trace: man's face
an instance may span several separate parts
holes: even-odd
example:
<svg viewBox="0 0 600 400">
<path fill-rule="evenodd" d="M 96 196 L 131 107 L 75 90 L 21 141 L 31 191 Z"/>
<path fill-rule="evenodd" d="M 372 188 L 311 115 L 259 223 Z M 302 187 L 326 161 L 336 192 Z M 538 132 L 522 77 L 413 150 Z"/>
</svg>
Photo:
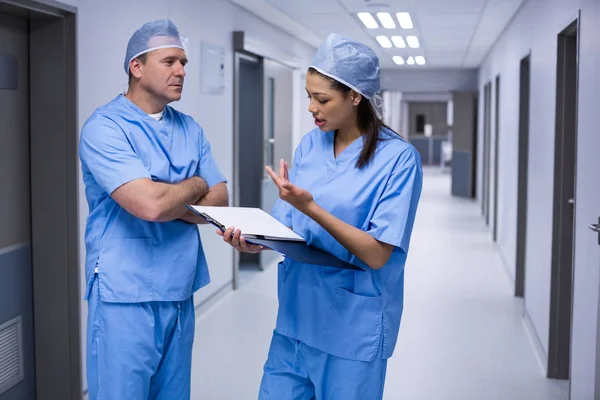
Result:
<svg viewBox="0 0 600 400">
<path fill-rule="evenodd" d="M 176 48 L 166 48 L 154 50 L 148 53 L 146 64 L 132 65 L 132 71 L 139 79 L 139 86 L 150 95 L 165 105 L 171 102 L 180 100 L 181 98 L 184 80 L 186 74 L 184 68 L 188 61 L 185 53 L 182 49 Z M 139 70 L 134 72 L 135 68 Z"/>
</svg>

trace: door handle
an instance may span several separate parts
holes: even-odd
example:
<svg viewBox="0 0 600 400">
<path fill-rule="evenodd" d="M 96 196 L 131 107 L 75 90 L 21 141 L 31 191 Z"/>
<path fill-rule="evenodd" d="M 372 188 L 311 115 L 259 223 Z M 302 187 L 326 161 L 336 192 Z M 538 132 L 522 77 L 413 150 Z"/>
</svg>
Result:
<svg viewBox="0 0 600 400">
<path fill-rule="evenodd" d="M 568 204 L 573 205 L 574 205 L 575 201 L 574 202 L 574 198 L 572 198 L 568 200 Z"/>
<path fill-rule="evenodd" d="M 598 245 L 600 245 L 600 216 L 598 219 L 598 223 L 594 224 L 590 224 L 589 227 L 592 231 L 597 233 L 598 235 Z"/>
</svg>

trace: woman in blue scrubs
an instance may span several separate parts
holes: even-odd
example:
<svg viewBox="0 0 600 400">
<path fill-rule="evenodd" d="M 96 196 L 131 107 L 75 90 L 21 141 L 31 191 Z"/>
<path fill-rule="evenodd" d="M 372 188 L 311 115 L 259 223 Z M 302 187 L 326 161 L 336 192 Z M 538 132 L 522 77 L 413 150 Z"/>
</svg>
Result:
<svg viewBox="0 0 600 400">
<path fill-rule="evenodd" d="M 422 167 L 416 149 L 383 123 L 381 109 L 379 60 L 374 52 L 365 45 L 337 35 L 330 35 L 314 57 L 306 79 L 306 88 L 310 102 L 309 109 L 318 127 L 304 136 L 295 152 L 292 169 L 282 159 L 277 175 L 270 167 L 266 168 L 278 188 L 280 197 L 273 211 L 275 217 L 305 238 L 308 243 L 365 269 L 358 271 L 304 264 L 286 258 L 278 267 L 279 311 L 259 394 L 261 400 L 321 399 L 334 400 L 373 400 L 382 398 L 387 360 L 392 355 L 397 339 L 403 305 L 404 268 L 422 184 Z M 263 248 L 247 243 L 233 226 L 221 234 L 226 242 L 242 252 L 258 252 Z"/>
</svg>

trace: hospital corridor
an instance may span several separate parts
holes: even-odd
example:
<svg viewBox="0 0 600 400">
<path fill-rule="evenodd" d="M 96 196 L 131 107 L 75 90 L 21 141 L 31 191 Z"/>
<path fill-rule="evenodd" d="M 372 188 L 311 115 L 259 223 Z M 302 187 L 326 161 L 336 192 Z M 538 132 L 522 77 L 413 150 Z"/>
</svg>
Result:
<svg viewBox="0 0 600 400">
<path fill-rule="evenodd" d="M 0 0 L 0 400 L 600 400 L 600 4 L 597 0 Z"/>
</svg>

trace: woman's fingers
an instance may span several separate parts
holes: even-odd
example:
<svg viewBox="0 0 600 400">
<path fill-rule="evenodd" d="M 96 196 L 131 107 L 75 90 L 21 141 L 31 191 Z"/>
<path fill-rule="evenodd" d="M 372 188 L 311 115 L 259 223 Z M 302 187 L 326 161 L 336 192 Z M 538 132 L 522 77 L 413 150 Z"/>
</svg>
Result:
<svg viewBox="0 0 600 400">
<path fill-rule="evenodd" d="M 263 249 L 263 246 L 248 243 L 245 238 L 242 235 L 240 238 L 240 246 L 243 251 L 248 252 L 257 252 Z"/>
<path fill-rule="evenodd" d="M 237 250 L 241 252 L 249 252 L 253 253 L 258 252 L 264 249 L 264 246 L 260 245 L 255 245 L 247 242 L 245 238 L 241 234 L 241 230 L 231 227 L 223 231 L 217 229 L 217 234 L 223 237 L 223 240 Z"/>
<path fill-rule="evenodd" d="M 279 176 L 280 178 L 285 179 L 285 163 L 284 159 L 280 159 L 280 163 Z"/>
<path fill-rule="evenodd" d="M 240 230 L 238 228 L 237 231 L 234 227 L 230 227 L 224 231 L 222 236 L 224 241 L 238 250 L 240 250 L 239 243 Z M 237 232 L 237 237 L 236 235 Z"/>
<path fill-rule="evenodd" d="M 241 230 L 237 229 L 236 229 L 233 231 L 233 235 L 231 240 L 232 244 L 236 249 L 240 250 L 240 242 Z"/>
<path fill-rule="evenodd" d="M 234 227 L 230 227 L 220 234 L 225 242 L 231 245 L 231 238 L 233 231 Z"/>
<path fill-rule="evenodd" d="M 271 178 L 275 183 L 277 186 L 278 184 L 278 177 L 275 173 L 270 166 L 266 166 L 265 168 L 267 172 Z"/>
</svg>

